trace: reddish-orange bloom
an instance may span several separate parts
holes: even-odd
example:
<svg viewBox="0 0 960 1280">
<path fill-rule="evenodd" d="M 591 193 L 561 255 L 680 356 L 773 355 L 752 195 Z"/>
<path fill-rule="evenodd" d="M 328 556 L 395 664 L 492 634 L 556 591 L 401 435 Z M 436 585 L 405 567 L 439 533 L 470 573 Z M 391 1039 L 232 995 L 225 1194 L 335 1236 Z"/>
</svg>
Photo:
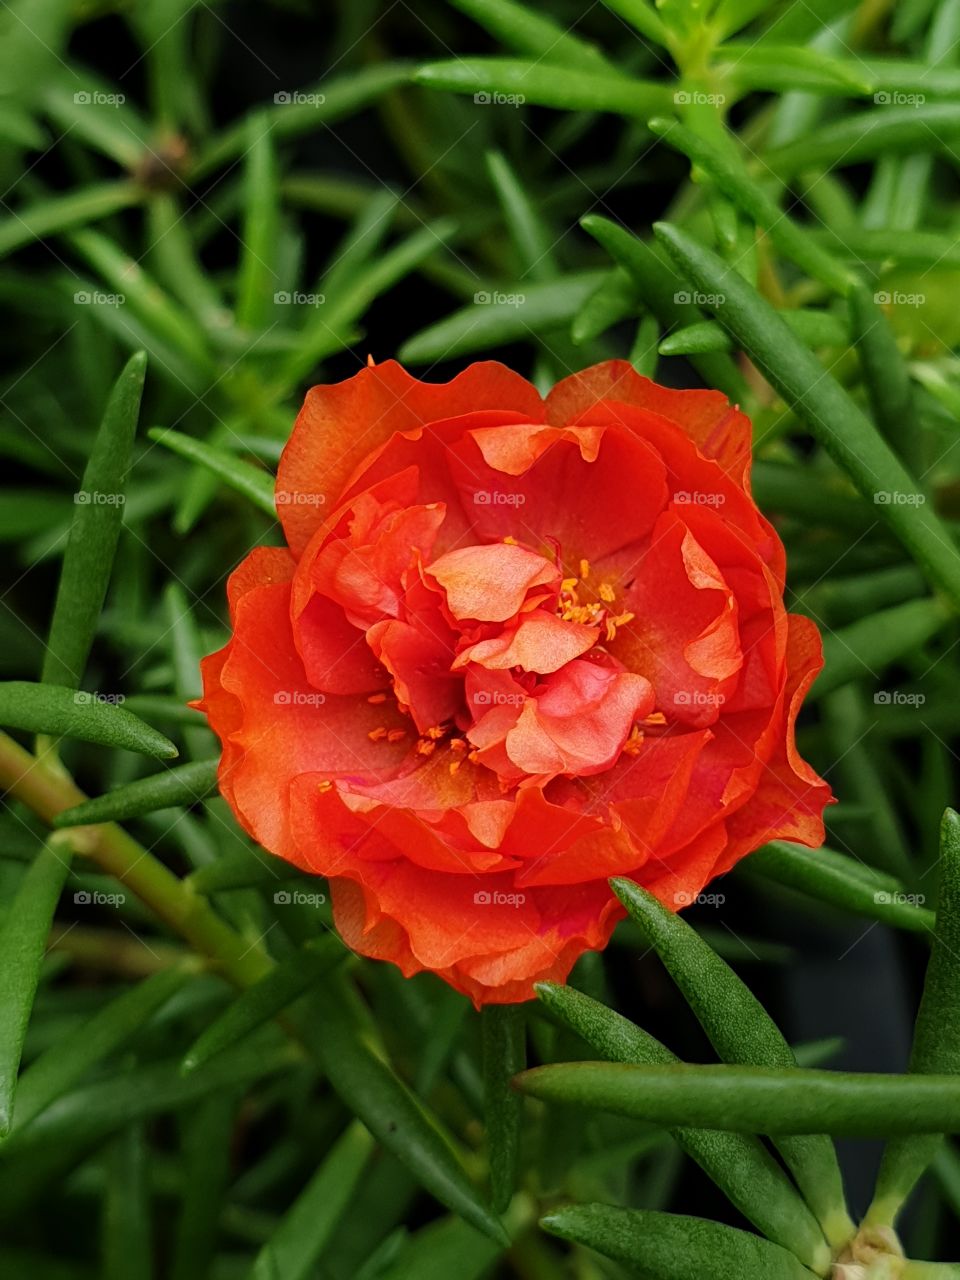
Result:
<svg viewBox="0 0 960 1280">
<path fill-rule="evenodd" d="M 797 754 L 793 725 L 803 697 L 822 665 L 820 638 L 812 622 L 784 611 L 784 548 L 749 496 L 750 424 L 720 393 L 659 388 L 621 361 L 602 364 L 563 380 L 544 401 L 529 383 L 498 363 L 476 363 L 446 385 L 423 384 L 389 361 L 340 384 L 310 390 L 280 464 L 275 499 L 288 546 L 254 550 L 229 579 L 232 640 L 203 663 L 204 709 L 224 746 L 219 785 L 243 826 L 262 845 L 306 871 L 329 877 L 336 924 L 350 947 L 413 972 L 431 969 L 479 1004 L 530 999 L 537 979 L 562 980 L 583 950 L 603 947 L 622 912 L 607 883 L 612 875 L 632 876 L 673 909 L 692 900 L 709 880 L 773 836 L 818 846 L 829 788 Z"/>
</svg>

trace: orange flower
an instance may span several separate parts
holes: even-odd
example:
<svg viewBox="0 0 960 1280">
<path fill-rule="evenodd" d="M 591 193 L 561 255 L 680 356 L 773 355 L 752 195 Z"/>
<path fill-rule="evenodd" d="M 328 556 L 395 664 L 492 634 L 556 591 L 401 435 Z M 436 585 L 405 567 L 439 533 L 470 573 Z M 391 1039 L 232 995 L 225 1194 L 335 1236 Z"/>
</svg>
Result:
<svg viewBox="0 0 960 1280">
<path fill-rule="evenodd" d="M 220 788 L 251 837 L 300 868 L 329 878 L 336 923 L 349 947 L 412 972 L 432 970 L 479 1004 L 528 1000 L 538 979 L 562 980 L 583 950 L 603 947 L 622 911 L 606 883 L 611 875 L 630 875 L 675 909 L 758 845 L 774 837 L 819 845 L 829 788 L 797 754 L 793 724 L 805 693 L 823 664 L 815 624 L 783 608 L 783 546 L 749 495 L 750 424 L 719 392 L 662 389 L 617 360 L 564 379 L 547 398 L 499 363 L 476 363 L 446 385 L 420 384 L 393 361 L 309 392 L 279 467 L 276 498 L 288 547 L 255 549 L 228 582 L 233 635 L 226 647 L 203 661 L 204 708 L 223 745 Z"/>
</svg>

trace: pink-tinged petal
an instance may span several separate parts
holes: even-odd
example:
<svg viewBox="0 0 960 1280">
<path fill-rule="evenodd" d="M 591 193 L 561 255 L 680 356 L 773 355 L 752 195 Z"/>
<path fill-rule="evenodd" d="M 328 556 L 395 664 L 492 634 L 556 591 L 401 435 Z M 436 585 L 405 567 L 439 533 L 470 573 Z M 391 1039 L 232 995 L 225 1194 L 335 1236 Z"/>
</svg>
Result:
<svg viewBox="0 0 960 1280">
<path fill-rule="evenodd" d="M 531 607 L 558 591 L 561 576 L 555 565 L 543 557 L 518 545 L 496 543 L 468 547 L 446 553 L 426 568 L 426 575 L 438 582 L 445 592 L 447 605 L 452 615 L 458 619 L 503 622 L 514 616 L 525 606 Z"/>
<path fill-rule="evenodd" d="M 594 647 L 600 635 L 598 628 L 561 620 L 557 615 L 538 609 L 522 616 L 516 626 L 497 637 L 474 644 L 461 652 L 454 663 L 454 670 L 461 669 L 471 662 L 492 670 L 506 670 L 518 666 L 529 672 L 545 674 L 553 672 Z"/>
<path fill-rule="evenodd" d="M 402 621 L 386 621 L 372 625 L 367 632 L 367 641 L 373 653 L 393 679 L 394 690 L 400 703 L 408 708 L 420 733 L 451 720 L 461 705 L 462 695 L 462 681 L 450 673 L 454 653 L 448 638 Z"/>
<path fill-rule="evenodd" d="M 536 390 L 525 380 L 497 362 L 477 362 L 446 384 L 420 383 L 393 360 L 361 369 L 354 377 L 340 383 L 310 389 L 278 468 L 277 493 L 287 500 L 278 503 L 278 511 L 290 549 L 299 556 L 323 521 L 323 511 L 336 505 L 350 477 L 366 456 L 381 448 L 395 433 L 409 431 L 435 421 L 478 410 L 509 410 L 532 422 L 542 417 L 542 402 Z M 314 503 L 297 499 L 313 496 Z"/>
<path fill-rule="evenodd" d="M 515 424 L 496 427 L 479 427 L 470 432 L 486 464 L 495 470 L 511 476 L 520 476 L 534 465 L 546 451 L 562 441 L 576 445 L 584 462 L 591 463 L 597 459 L 604 429 L 593 427 L 553 427 L 536 424 Z"/>
</svg>

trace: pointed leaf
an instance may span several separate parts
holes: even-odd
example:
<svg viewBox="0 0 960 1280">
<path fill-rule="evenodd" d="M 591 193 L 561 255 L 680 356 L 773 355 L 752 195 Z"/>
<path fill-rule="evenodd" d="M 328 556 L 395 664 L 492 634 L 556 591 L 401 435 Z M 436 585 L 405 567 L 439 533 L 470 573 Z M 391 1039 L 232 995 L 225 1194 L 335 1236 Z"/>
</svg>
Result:
<svg viewBox="0 0 960 1280">
<path fill-rule="evenodd" d="M 233 454 L 206 444 L 173 429 L 153 428 L 147 433 L 151 439 L 185 458 L 201 464 L 251 501 L 271 518 L 276 519 L 276 510 L 274 502 L 274 478 L 270 473 L 238 458 Z"/>
<path fill-rule="evenodd" d="M 862 863 L 847 855 L 826 847 L 814 851 L 789 842 L 774 841 L 749 856 L 743 863 L 743 869 L 778 882 L 847 911 L 918 933 L 928 933 L 934 928 L 934 913 L 917 903 L 917 895 L 910 895 L 901 882 Z"/>
<path fill-rule="evenodd" d="M 532 7 L 528 8 L 511 0 L 449 0 L 452 6 L 471 17 L 488 32 L 514 52 L 529 55 L 562 66 L 587 70 L 612 69 L 600 50 Z"/>
<path fill-rule="evenodd" d="M 522 1097 L 511 1088 L 510 1080 L 526 1066 L 526 1028 L 522 1007 L 515 1005 L 492 1005 L 483 1009 L 481 1017 L 485 1104 L 484 1108 L 489 1152 L 492 1205 L 495 1212 L 505 1212 L 515 1191 L 520 1157 L 520 1137 L 522 1117 Z"/>
<path fill-rule="evenodd" d="M 707 1174 L 759 1231 L 816 1268 L 828 1261 L 828 1252 L 820 1229 L 792 1183 L 760 1141 L 752 1137 L 684 1126 L 671 1131 L 676 1142 Z M 625 1063 L 666 1065 L 679 1061 L 674 1054 L 651 1035 L 618 1014 L 572 988 L 546 983 L 537 985 L 538 996 L 548 1009 L 605 1059 Z"/>
<path fill-rule="evenodd" d="M 123 517 L 125 493 L 146 368 L 146 355 L 142 352 L 132 356 L 114 385 L 82 479 L 80 490 L 74 496 L 75 508 L 61 574 L 41 676 L 45 683 L 77 688 L 83 676 L 107 588 Z"/>
<path fill-rule="evenodd" d="M 0 1138 L 7 1134 L 11 1126 L 17 1077 L 26 1030 L 33 1004 L 52 920 L 69 867 L 71 856 L 69 845 L 62 837 L 53 836 L 43 847 L 24 874 L 0 924 Z"/>
<path fill-rule="evenodd" d="M 114 821 L 119 822 L 161 809 L 178 806 L 189 807 L 217 791 L 218 759 L 185 764 L 134 782 L 60 813 L 54 818 L 53 827 L 58 828 Z"/>
<path fill-rule="evenodd" d="M 119 705 L 100 700 L 101 695 L 48 684 L 35 684 L 23 681 L 0 682 L 0 724 L 29 732 L 74 738 L 107 746 L 124 748 L 160 759 L 174 757 L 179 753 L 173 743 Z"/>
<path fill-rule="evenodd" d="M 84 225 L 141 202 L 145 194 L 136 183 L 126 180 L 115 180 L 82 188 L 63 195 L 52 196 L 19 208 L 16 212 L 0 221 L 0 258 L 25 245 L 69 229 Z"/>
<path fill-rule="evenodd" d="M 618 879 L 611 882 L 614 891 L 674 979 L 720 1057 L 727 1062 L 788 1069 L 796 1067 L 796 1059 L 782 1033 L 741 979 L 680 916 L 668 910 L 652 894 L 627 880 Z M 845 1208 L 841 1176 L 833 1145 L 826 1137 L 814 1136 L 779 1141 L 779 1150 L 832 1245 L 843 1242 L 853 1233 Z"/>
<path fill-rule="evenodd" d="M 687 1064 L 636 1066 L 617 1063 L 576 1062 L 534 1068 L 515 1077 L 515 1085 L 525 1093 L 545 1101 L 594 1108 L 672 1128 L 684 1125 L 742 1133 L 762 1134 L 783 1137 L 832 1135 L 856 1137 L 960 1132 L 960 1076 L 845 1073 L 830 1070 Z"/>
<path fill-rule="evenodd" d="M 428 1191 L 440 1201 L 493 1240 L 503 1243 L 507 1240 L 502 1226 L 478 1197 L 448 1136 L 371 1044 L 362 1023 L 351 1011 L 345 987 L 332 981 L 312 993 L 316 1013 L 299 1023 L 300 1031 L 320 1061 L 333 1088 L 383 1146 L 404 1163 Z"/>
<path fill-rule="evenodd" d="M 960 1074 L 960 816 L 948 808 L 942 820 L 940 850 L 940 884 L 935 926 L 921 1003 L 916 1022 L 910 1066 L 911 1072 Z M 941 1141 L 936 1137 L 919 1135 L 903 1137 L 889 1144 L 883 1156 L 874 1199 L 866 1220 L 890 1225 L 915 1184 L 936 1154 Z"/>
<path fill-rule="evenodd" d="M 362 1176 L 374 1146 L 373 1138 L 359 1122 L 354 1122 L 335 1144 L 258 1255 L 250 1274 L 250 1280 L 307 1280 L 317 1274 L 317 1262 L 351 1199 Z"/>
<path fill-rule="evenodd" d="M 121 1047 L 181 988 L 193 972 L 193 965 L 186 964 L 152 975 L 105 1005 L 79 1027 L 49 1048 L 22 1073 L 17 1088 L 13 1128 L 20 1129 L 80 1080 L 88 1070 Z"/>
<path fill-rule="evenodd" d="M 565 1240 L 576 1242 L 638 1270 L 650 1280 L 787 1280 L 812 1280 L 813 1274 L 784 1249 L 745 1231 L 700 1218 L 640 1210 L 627 1210 L 597 1203 L 555 1209 L 540 1221 L 545 1230 Z"/>
<path fill-rule="evenodd" d="M 203 1032 L 186 1053 L 182 1065 L 185 1075 L 195 1071 L 209 1060 L 237 1043 L 277 1015 L 307 991 L 349 954 L 343 943 L 333 935 L 326 935 L 280 962 L 258 982 L 244 990 Z"/>
<path fill-rule="evenodd" d="M 633 78 L 608 70 L 588 71 L 566 67 L 560 72 L 548 63 L 501 58 L 459 58 L 455 60 L 429 63 L 418 68 L 413 79 L 427 87 L 473 95 L 478 105 L 497 104 L 498 98 L 510 105 L 534 104 L 566 110 L 609 111 L 645 119 L 655 111 L 668 109 L 672 102 L 672 90 L 665 85 Z"/>
</svg>

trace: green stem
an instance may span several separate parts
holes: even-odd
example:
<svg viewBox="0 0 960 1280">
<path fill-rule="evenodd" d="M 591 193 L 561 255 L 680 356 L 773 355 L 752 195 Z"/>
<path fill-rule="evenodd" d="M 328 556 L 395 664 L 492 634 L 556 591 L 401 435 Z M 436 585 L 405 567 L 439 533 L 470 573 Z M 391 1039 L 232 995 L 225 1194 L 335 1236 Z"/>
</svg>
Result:
<svg viewBox="0 0 960 1280">
<path fill-rule="evenodd" d="M 75 851 L 93 860 L 151 908 L 160 919 L 208 959 L 228 979 L 243 988 L 258 980 L 272 967 L 267 955 L 250 945 L 225 924 L 207 902 L 114 823 L 65 830 Z M 57 773 L 7 736 L 0 732 L 0 787 L 50 823 L 58 813 L 84 802 L 86 798 L 70 777 Z"/>
</svg>

